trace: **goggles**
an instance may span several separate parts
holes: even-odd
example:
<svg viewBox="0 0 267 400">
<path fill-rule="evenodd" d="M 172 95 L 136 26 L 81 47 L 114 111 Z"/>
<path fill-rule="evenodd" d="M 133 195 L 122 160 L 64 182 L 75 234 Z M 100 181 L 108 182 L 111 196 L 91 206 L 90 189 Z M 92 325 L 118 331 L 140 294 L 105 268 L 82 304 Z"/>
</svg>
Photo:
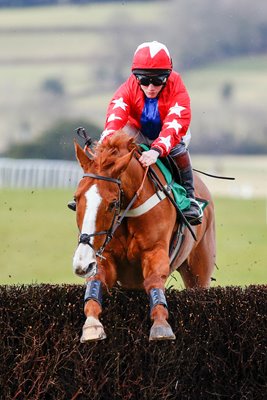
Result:
<svg viewBox="0 0 267 400">
<path fill-rule="evenodd" d="M 167 80 L 168 76 L 169 75 L 163 74 L 165 75 L 148 76 L 139 74 L 135 74 L 136 78 L 137 78 L 141 85 L 145 86 L 149 86 L 151 84 L 155 86 L 160 86 L 165 84 Z"/>
</svg>

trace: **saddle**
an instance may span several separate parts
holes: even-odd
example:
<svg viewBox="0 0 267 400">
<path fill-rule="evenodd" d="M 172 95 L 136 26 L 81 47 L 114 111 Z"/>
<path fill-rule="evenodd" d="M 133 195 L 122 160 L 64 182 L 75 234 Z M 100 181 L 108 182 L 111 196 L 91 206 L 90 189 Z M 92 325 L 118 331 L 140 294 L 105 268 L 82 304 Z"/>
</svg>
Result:
<svg viewBox="0 0 267 400">
<path fill-rule="evenodd" d="M 180 180 L 180 175 L 174 161 L 169 159 L 163 158 L 159 158 L 156 162 L 156 164 L 165 178 L 167 184 L 166 193 L 167 196 L 174 205 L 178 212 L 178 216 L 182 212 L 190 207 L 190 200 L 187 196 L 186 190 L 181 184 L 177 183 L 176 179 Z M 149 175 L 153 175 L 151 177 L 152 181 L 157 181 L 159 184 L 159 178 L 151 166 L 149 171 L 150 171 Z M 141 149 L 146 151 L 150 148 L 145 144 L 140 144 Z M 173 199 L 170 195 L 171 192 L 173 195 Z M 174 171 L 176 171 L 174 177 Z"/>
<path fill-rule="evenodd" d="M 190 206 L 190 199 L 186 195 L 186 191 L 181 184 L 181 178 L 179 170 L 176 163 L 171 156 L 166 156 L 168 157 L 161 158 L 157 160 L 156 164 L 161 171 L 164 176 L 169 188 L 173 192 L 174 201 L 169 197 L 176 207 L 177 211 L 177 218 L 179 222 L 177 231 L 173 235 L 169 248 L 170 266 L 178 254 L 184 239 L 184 232 L 186 227 L 188 227 L 194 239 L 196 240 L 195 234 L 189 224 L 184 217 L 182 211 Z M 203 210 L 208 205 L 208 201 L 203 199 L 198 198 L 196 199 Z M 146 144 L 140 144 L 141 149 L 146 151 L 150 149 Z"/>
<path fill-rule="evenodd" d="M 173 156 L 168 155 L 167 157 L 161 158 L 160 159 L 162 162 L 170 172 L 175 182 L 179 184 L 180 185 L 182 185 L 181 181 L 181 177 L 179 169 L 176 163 L 172 157 Z"/>
</svg>

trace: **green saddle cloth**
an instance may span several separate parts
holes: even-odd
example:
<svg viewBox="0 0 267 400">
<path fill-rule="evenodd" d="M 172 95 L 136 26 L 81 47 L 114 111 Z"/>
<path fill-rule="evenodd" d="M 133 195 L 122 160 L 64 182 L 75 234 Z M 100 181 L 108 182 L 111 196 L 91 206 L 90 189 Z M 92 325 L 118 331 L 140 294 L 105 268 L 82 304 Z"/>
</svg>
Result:
<svg viewBox="0 0 267 400">
<path fill-rule="evenodd" d="M 156 162 L 157 167 L 158 166 L 162 173 L 167 183 L 171 189 L 174 197 L 174 199 L 177 205 L 181 211 L 186 210 L 190 208 L 190 200 L 187 196 L 186 194 L 186 190 L 180 185 L 177 182 L 173 181 L 173 178 L 171 173 L 169 170 L 159 158 Z M 141 148 L 146 151 L 150 149 L 148 146 L 144 144 L 140 144 Z"/>
</svg>

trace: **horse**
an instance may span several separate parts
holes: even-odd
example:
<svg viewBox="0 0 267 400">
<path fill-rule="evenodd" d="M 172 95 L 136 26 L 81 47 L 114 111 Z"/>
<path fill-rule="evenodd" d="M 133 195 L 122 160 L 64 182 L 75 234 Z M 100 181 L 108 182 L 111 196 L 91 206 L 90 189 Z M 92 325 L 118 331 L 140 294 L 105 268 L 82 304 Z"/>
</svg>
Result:
<svg viewBox="0 0 267 400">
<path fill-rule="evenodd" d="M 75 149 L 76 157 L 83 170 L 83 176 L 78 184 L 74 197 L 76 201 L 76 217 L 79 234 L 78 246 L 73 257 L 73 267 L 75 274 L 86 280 L 84 311 L 86 318 L 82 331 L 81 342 L 101 340 L 107 337 L 100 319 L 102 308 L 102 290 L 107 291 L 118 283 L 125 289 L 140 289 L 145 290 L 150 300 L 150 316 L 152 323 L 148 340 L 174 340 L 175 336 L 168 321 L 168 307 L 165 295 L 166 280 L 174 270 L 178 270 L 181 275 L 185 288 L 209 288 L 215 264 L 215 228 L 214 205 L 210 192 L 198 175 L 194 173 L 195 190 L 196 196 L 207 200 L 209 204 L 205 209 L 202 223 L 189 229 L 185 227 L 179 250 L 171 263 L 169 253 L 171 241 L 182 223 L 170 198 L 156 194 L 155 182 L 150 179 L 147 172 L 138 160 L 140 154 L 139 147 L 130 136 L 120 130 L 102 143 L 95 143 L 90 155 L 75 141 Z M 153 168 L 163 185 L 165 184 L 164 176 L 154 163 Z M 162 197 L 155 204 L 147 205 L 156 197 Z"/>
</svg>

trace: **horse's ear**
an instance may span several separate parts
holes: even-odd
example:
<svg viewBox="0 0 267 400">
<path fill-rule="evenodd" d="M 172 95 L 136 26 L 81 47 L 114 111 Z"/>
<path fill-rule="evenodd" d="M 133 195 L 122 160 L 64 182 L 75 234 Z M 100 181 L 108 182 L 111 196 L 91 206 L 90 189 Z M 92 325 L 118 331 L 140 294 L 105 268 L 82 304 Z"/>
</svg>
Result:
<svg viewBox="0 0 267 400">
<path fill-rule="evenodd" d="M 136 144 L 133 137 L 130 137 L 129 142 L 128 140 L 128 144 L 127 146 L 129 151 L 132 151 L 135 147 L 136 149 Z"/>
<path fill-rule="evenodd" d="M 118 158 L 112 168 L 112 173 L 117 176 L 117 177 L 121 175 L 121 174 L 127 167 L 133 156 L 135 149 L 131 149 L 133 150 L 122 157 Z"/>
<path fill-rule="evenodd" d="M 74 145 L 75 149 L 76 157 L 79 163 L 84 171 L 85 172 L 91 164 L 92 162 L 83 150 L 79 144 L 75 141 L 74 140 Z"/>
</svg>

